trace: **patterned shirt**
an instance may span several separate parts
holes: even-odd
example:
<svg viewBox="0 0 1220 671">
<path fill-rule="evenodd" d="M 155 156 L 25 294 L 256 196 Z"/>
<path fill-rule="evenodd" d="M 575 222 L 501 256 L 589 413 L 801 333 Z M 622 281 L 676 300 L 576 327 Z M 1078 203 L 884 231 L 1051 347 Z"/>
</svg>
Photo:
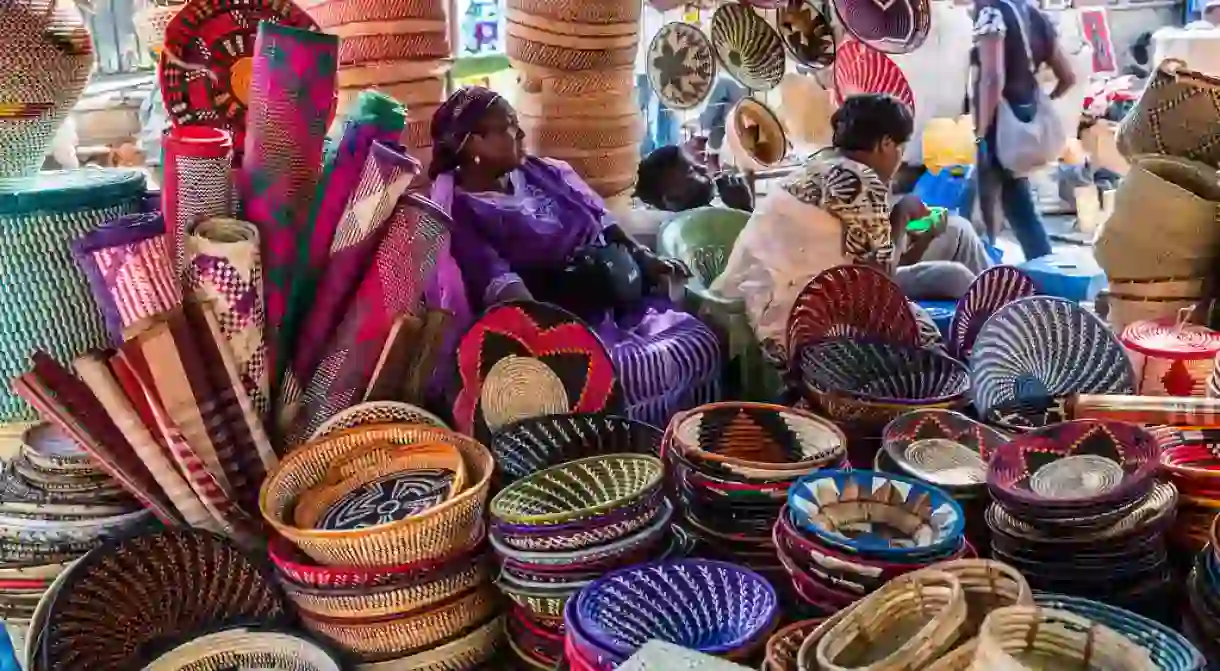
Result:
<svg viewBox="0 0 1220 671">
<path fill-rule="evenodd" d="M 799 173 L 780 187 L 802 202 L 827 212 L 842 224 L 842 256 L 855 263 L 876 265 L 888 270 L 894 266 L 895 251 L 891 233 L 889 189 L 885 182 L 868 166 L 848 158 L 832 150 L 820 152 L 810 158 Z"/>
</svg>

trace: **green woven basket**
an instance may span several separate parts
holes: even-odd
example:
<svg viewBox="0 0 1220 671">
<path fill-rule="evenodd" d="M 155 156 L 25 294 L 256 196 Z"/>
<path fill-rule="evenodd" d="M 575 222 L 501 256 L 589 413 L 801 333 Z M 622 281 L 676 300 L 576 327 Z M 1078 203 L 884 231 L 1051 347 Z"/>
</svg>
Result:
<svg viewBox="0 0 1220 671">
<path fill-rule="evenodd" d="M 490 503 L 490 512 L 493 519 L 503 524 L 541 526 L 570 522 L 625 507 L 643 499 L 660 488 L 663 475 L 662 461 L 654 457 L 634 454 L 611 454 L 578 459 L 531 474 L 505 487 Z"/>
<path fill-rule="evenodd" d="M 12 392 L 8 381 L 26 371 L 32 351 L 43 349 L 60 361 L 68 362 L 89 349 L 108 346 L 107 332 L 82 271 L 77 266 L 70 249 L 70 242 L 108 220 L 140 211 L 145 189 L 145 178 L 138 170 L 94 169 L 48 172 L 31 177 L 0 179 L 0 384 L 0 423 L 37 419 L 36 413 Z"/>
</svg>

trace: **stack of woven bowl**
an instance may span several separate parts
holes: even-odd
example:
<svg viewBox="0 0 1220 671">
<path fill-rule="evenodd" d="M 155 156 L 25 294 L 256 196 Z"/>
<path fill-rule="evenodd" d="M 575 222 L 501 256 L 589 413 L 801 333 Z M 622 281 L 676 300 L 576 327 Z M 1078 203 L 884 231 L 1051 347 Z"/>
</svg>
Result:
<svg viewBox="0 0 1220 671">
<path fill-rule="evenodd" d="M 990 501 L 986 487 L 987 464 L 995 450 L 1009 438 L 1003 434 L 954 411 L 942 410 L 918 410 L 901 416 L 888 424 L 882 432 L 882 449 L 877 452 L 874 462 L 876 470 L 896 473 L 917 479 L 947 491 L 962 505 L 966 520 L 966 537 L 973 547 L 985 552 L 989 547 L 989 532 L 984 515 Z"/>
<path fill-rule="evenodd" d="M 665 556 L 675 549 L 668 541 L 673 508 L 663 493 L 663 468 L 659 459 L 650 455 L 610 454 L 575 460 L 534 473 L 507 486 L 492 499 L 490 541 L 501 562 L 499 587 L 515 604 L 509 620 L 510 645 L 517 656 L 527 664 L 551 668 L 563 655 L 564 607 L 572 595 L 609 570 Z"/>
<path fill-rule="evenodd" d="M 1181 445 L 1168 447 L 1160 456 L 1162 471 L 1179 492 L 1178 509 L 1169 538 L 1175 549 L 1185 555 L 1193 556 L 1209 542 L 1209 533 L 1212 523 L 1220 512 L 1220 459 L 1207 448 L 1199 445 Z"/>
<path fill-rule="evenodd" d="M 1200 647 L 1209 660 L 1220 659 L 1220 550 L 1217 544 L 1220 521 L 1212 524 L 1209 534 L 1211 541 L 1196 556 L 1187 583 L 1187 593 L 1189 605 L 1183 614 L 1183 631 L 1194 643 Z"/>
<path fill-rule="evenodd" d="M 633 453 L 659 455 L 662 431 L 652 425 L 618 416 L 595 413 L 577 413 L 536 416 L 508 424 L 493 432 L 489 447 L 496 461 L 496 484 L 503 487 L 540 470 L 576 459 L 605 454 L 622 454 Z"/>
<path fill-rule="evenodd" d="M 1204 668 L 1206 660 L 1201 652 L 1188 640 L 1176 631 L 1162 624 L 1126 610 L 1088 599 L 1057 594 L 1039 593 L 1034 598 L 1038 606 L 1069 612 L 1116 631 L 1147 651 L 1159 671 L 1197 671 Z"/>
<path fill-rule="evenodd" d="M 643 123 L 636 100 L 634 65 L 637 57 L 642 3 L 638 0 L 602 0 L 594 3 L 575 0 L 509 0 L 507 14 L 506 52 L 520 81 L 516 105 L 531 153 L 565 161 L 599 194 L 609 200 L 626 198 L 635 182 Z"/>
<path fill-rule="evenodd" d="M 1161 447 L 1153 434 L 1132 424 L 1096 420 L 1079 420 L 1054 425 L 1017 437 L 995 449 L 986 481 L 994 503 L 987 512 L 993 558 L 1010 563 L 1021 571 L 1036 589 L 1093 598 L 1164 620 L 1170 571 L 1165 538 L 1174 517 L 1178 494 L 1172 484 L 1155 481 Z"/>
<path fill-rule="evenodd" d="M 799 354 L 799 365 L 806 399 L 821 409 L 825 415 L 841 425 L 851 436 L 874 437 L 891 421 L 910 411 L 921 409 L 957 409 L 965 406 L 970 385 L 969 371 L 964 364 L 942 353 L 913 346 L 874 341 L 837 339 L 806 346 Z"/>
<path fill-rule="evenodd" d="M 788 582 L 772 543 L 771 532 L 788 495 L 789 487 L 798 479 L 825 468 L 845 467 L 846 438 L 833 424 L 811 414 L 781 406 L 738 402 L 703 405 L 673 418 L 663 443 L 673 494 L 680 510 L 680 523 L 699 542 L 699 555 L 741 563 L 763 574 L 776 585 L 785 587 L 783 597 L 789 601 Z"/>
<path fill-rule="evenodd" d="M 609 671 L 621 664 L 646 642 L 656 639 L 736 661 L 748 660 L 761 651 L 780 616 L 780 604 L 774 589 L 761 575 L 732 563 L 703 560 L 683 560 L 630 567 L 599 578 L 580 591 L 579 595 L 569 600 L 565 611 L 566 633 L 564 641 L 566 660 L 573 671 Z"/>
<path fill-rule="evenodd" d="M 130 531 L 151 521 L 151 514 L 130 497 L 115 480 L 98 469 L 79 445 L 51 425 L 41 424 L 25 431 L 19 453 L 0 470 L 0 616 L 8 628 L 11 637 L 22 638 L 39 600 L 55 578 L 74 560 L 94 548 L 105 537 Z"/>
<path fill-rule="evenodd" d="M 448 669 L 470 669 L 486 661 L 499 643 L 502 630 L 486 549 L 483 514 L 493 470 L 492 456 L 481 444 L 457 433 L 427 425 L 387 423 L 354 427 L 308 442 L 288 455 L 264 482 L 259 505 L 265 519 L 284 539 L 273 544 L 270 553 L 287 596 L 297 605 L 305 628 L 330 640 L 366 665 L 360 669 L 425 668 L 446 661 Z"/>
<path fill-rule="evenodd" d="M 946 492 L 910 478 L 868 470 L 830 470 L 808 475 L 790 488 L 787 507 L 782 511 L 773 531 L 774 546 L 798 595 L 811 609 L 823 615 L 831 615 L 881 587 L 890 580 L 940 561 L 971 556 L 972 550 L 964 537 L 965 519 L 960 505 Z"/>
<path fill-rule="evenodd" d="M 376 88 L 407 106 L 408 121 L 402 141 L 408 152 L 423 164 L 425 173 L 431 158 L 431 117 L 446 97 L 446 76 L 452 64 L 446 3 L 423 0 L 308 0 L 301 4 L 324 31 L 341 37 L 338 77 L 340 110 L 363 89 Z"/>
</svg>

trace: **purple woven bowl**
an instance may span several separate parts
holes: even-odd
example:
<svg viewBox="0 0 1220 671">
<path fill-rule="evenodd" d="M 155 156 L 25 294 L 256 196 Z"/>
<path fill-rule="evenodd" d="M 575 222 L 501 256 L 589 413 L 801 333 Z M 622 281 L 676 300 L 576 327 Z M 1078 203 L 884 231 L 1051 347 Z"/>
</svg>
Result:
<svg viewBox="0 0 1220 671">
<path fill-rule="evenodd" d="M 611 573 L 583 589 L 577 597 L 573 622 L 592 644 L 626 658 L 649 640 L 658 639 L 713 655 L 731 653 L 755 644 L 770 630 L 778 609 L 778 597 L 773 587 L 758 573 L 735 564 L 705 560 L 684 560 L 635 566 Z"/>
</svg>

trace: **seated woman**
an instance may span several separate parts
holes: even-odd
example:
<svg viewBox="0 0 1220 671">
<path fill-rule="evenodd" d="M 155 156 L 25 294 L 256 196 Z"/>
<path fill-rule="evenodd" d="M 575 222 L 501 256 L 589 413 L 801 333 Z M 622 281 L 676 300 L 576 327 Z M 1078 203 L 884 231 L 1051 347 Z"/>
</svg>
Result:
<svg viewBox="0 0 1220 671">
<path fill-rule="evenodd" d="M 504 98 L 483 87 L 466 87 L 455 92 L 434 114 L 431 129 L 434 145 L 430 174 L 434 181 L 433 198 L 452 215 L 451 252 L 465 286 L 465 299 L 475 311 L 505 300 L 538 300 L 557 304 L 580 315 L 598 332 L 610 351 L 623 384 L 629 417 L 664 427 L 675 412 L 716 399 L 719 374 L 719 348 L 714 334 L 693 316 L 673 310 L 667 299 L 651 296 L 639 288 L 640 274 L 651 288 L 659 288 L 667 277 L 688 272 L 680 263 L 659 258 L 618 228 L 601 200 L 564 162 L 526 155 L 517 114 Z M 614 265 L 628 267 L 624 274 L 610 269 Z"/>
<path fill-rule="evenodd" d="M 869 264 L 889 272 L 910 299 L 959 299 L 977 274 L 991 265 L 986 249 L 967 220 L 953 216 L 920 233 L 906 231 L 909 222 L 929 215 L 927 208 L 915 196 L 904 196 L 892 206 L 889 184 L 900 163 L 904 146 L 913 133 L 913 116 L 905 104 L 889 95 L 866 94 L 848 98 L 832 117 L 833 146 L 813 156 L 796 175 L 761 199 L 736 243 L 725 270 L 711 288 L 729 297 L 743 299 L 758 339 L 770 348 L 784 344 L 787 317 L 799 292 L 816 275 L 835 266 L 852 263 Z"/>
</svg>

